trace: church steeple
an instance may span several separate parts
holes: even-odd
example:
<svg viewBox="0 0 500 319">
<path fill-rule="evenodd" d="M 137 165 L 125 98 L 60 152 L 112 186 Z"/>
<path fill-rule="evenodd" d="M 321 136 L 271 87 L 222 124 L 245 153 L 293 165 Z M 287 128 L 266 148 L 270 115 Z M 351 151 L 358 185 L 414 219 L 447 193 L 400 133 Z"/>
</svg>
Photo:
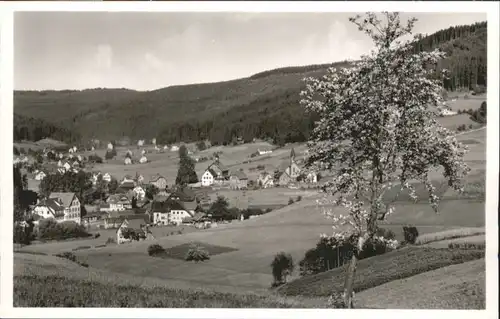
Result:
<svg viewBox="0 0 500 319">
<path fill-rule="evenodd" d="M 294 148 L 292 148 L 290 154 L 290 165 L 295 162 L 295 153 Z"/>
</svg>

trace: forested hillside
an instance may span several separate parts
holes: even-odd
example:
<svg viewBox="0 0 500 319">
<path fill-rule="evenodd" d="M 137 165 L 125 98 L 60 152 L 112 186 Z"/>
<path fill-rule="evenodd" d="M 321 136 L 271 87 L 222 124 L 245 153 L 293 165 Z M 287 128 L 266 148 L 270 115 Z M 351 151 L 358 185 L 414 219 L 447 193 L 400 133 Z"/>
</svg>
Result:
<svg viewBox="0 0 500 319">
<path fill-rule="evenodd" d="M 348 67 L 347 61 L 333 64 L 283 68 L 262 72 L 247 78 L 224 82 L 175 86 L 147 92 L 140 92 L 123 89 L 95 89 L 79 91 L 16 91 L 14 97 L 15 114 L 42 119 L 61 130 L 42 130 L 57 139 L 56 132 L 64 132 L 73 139 L 78 135 L 84 138 L 117 139 L 125 136 L 133 139 L 157 137 L 159 143 L 188 142 L 208 138 L 215 144 L 229 143 L 238 136 L 250 141 L 253 137 L 269 138 L 278 143 L 305 141 L 312 127 L 315 115 L 305 113 L 298 103 L 304 77 L 323 75 L 329 67 Z M 449 69 L 451 73 L 443 85 L 449 90 L 471 89 L 477 85 L 487 85 L 486 64 L 487 24 L 483 22 L 474 25 L 453 27 L 432 34 L 415 43 L 415 51 L 439 48 L 447 52 L 448 56 L 439 67 Z M 32 140 L 38 138 L 41 134 L 21 134 L 20 123 L 29 126 L 27 121 L 20 122 L 19 118 L 15 124 L 16 136 Z M 35 132 L 35 127 L 29 127 L 28 132 Z"/>
</svg>

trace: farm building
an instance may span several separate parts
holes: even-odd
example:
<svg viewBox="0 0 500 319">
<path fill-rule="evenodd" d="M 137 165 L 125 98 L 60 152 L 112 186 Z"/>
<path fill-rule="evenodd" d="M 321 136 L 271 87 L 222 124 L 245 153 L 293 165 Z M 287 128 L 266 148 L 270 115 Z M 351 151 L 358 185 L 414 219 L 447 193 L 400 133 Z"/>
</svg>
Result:
<svg viewBox="0 0 500 319">
<path fill-rule="evenodd" d="M 315 172 L 309 172 L 306 176 L 305 182 L 308 183 L 317 183 L 318 181 L 318 174 Z"/>
<path fill-rule="evenodd" d="M 131 165 L 132 163 L 132 161 L 130 157 L 126 157 L 124 161 L 124 164 L 127 165 Z"/>
<path fill-rule="evenodd" d="M 47 175 L 45 172 L 41 171 L 35 171 L 34 175 L 34 179 L 38 181 L 40 181 L 44 179 Z"/>
<path fill-rule="evenodd" d="M 105 173 L 102 178 L 103 180 L 107 182 L 111 182 L 112 178 L 110 174 L 109 173 Z"/>
<path fill-rule="evenodd" d="M 133 189 L 134 196 L 136 197 L 138 201 L 141 201 L 145 199 L 145 195 L 146 195 L 145 191 L 142 186 L 137 185 L 139 186 L 135 186 Z"/>
<path fill-rule="evenodd" d="M 63 165 L 63 168 L 67 171 L 69 171 L 71 169 L 71 165 L 67 162 L 66 161 Z"/>
<path fill-rule="evenodd" d="M 133 184 L 135 183 L 135 181 L 133 177 L 129 175 L 125 175 L 122 179 L 121 178 L 120 185 L 127 184 L 127 183 L 130 184 L 130 183 Z"/>
<path fill-rule="evenodd" d="M 216 175 L 215 171 L 214 171 L 209 168 L 206 169 L 201 178 L 201 185 L 204 186 L 209 186 L 213 185 L 214 181 L 214 179 Z"/>
<path fill-rule="evenodd" d="M 274 186 L 274 180 L 273 176 L 269 173 L 265 172 L 263 172 L 259 174 L 259 176 L 257 182 L 262 188 L 269 188 Z"/>
<path fill-rule="evenodd" d="M 38 216 L 42 219 L 48 218 L 52 218 L 59 222 L 64 221 L 64 207 L 62 203 L 57 199 L 47 199 L 43 200 L 36 204 L 32 212 L 33 214 Z"/>
<path fill-rule="evenodd" d="M 107 145 L 107 149 L 109 150 L 113 150 L 114 147 L 112 143 L 110 141 Z"/>
<path fill-rule="evenodd" d="M 74 221 L 80 224 L 81 220 L 81 204 L 78 198 L 75 193 L 69 192 L 54 192 L 49 195 L 49 199 L 57 200 L 62 206 L 64 210 L 64 221 Z"/>
<path fill-rule="evenodd" d="M 121 223 L 117 230 L 116 236 L 116 240 L 117 244 L 121 244 L 133 241 L 133 237 L 126 238 L 125 234 L 129 229 L 140 234 L 139 236 L 139 240 L 149 240 L 154 238 L 148 229 L 148 221 L 145 217 L 141 219 L 133 219 L 125 218 Z"/>
<path fill-rule="evenodd" d="M 138 140 L 137 145 L 139 147 L 145 146 L 144 145 L 145 141 L 143 140 Z"/>
<path fill-rule="evenodd" d="M 179 151 L 179 146 L 175 145 L 173 145 L 170 150 L 173 152 Z"/>
<path fill-rule="evenodd" d="M 127 195 L 123 194 L 115 194 L 109 196 L 106 202 L 109 206 L 110 207 L 108 207 L 104 205 L 101 206 L 101 211 L 110 211 L 108 212 L 117 211 L 121 211 L 132 208 L 131 207 L 131 201 Z"/>
<path fill-rule="evenodd" d="M 246 189 L 248 186 L 248 178 L 244 172 L 239 170 L 232 173 L 231 174 L 229 180 L 230 188 L 233 189 L 237 190 L 242 189 Z"/>
<path fill-rule="evenodd" d="M 143 175 L 140 174 L 136 172 L 136 176 L 135 176 L 134 180 L 137 186 L 138 185 L 139 185 L 143 184 L 144 180 L 144 179 Z"/>
<path fill-rule="evenodd" d="M 141 164 L 147 163 L 148 161 L 147 157 L 146 156 L 142 156 L 139 161 Z"/>
</svg>

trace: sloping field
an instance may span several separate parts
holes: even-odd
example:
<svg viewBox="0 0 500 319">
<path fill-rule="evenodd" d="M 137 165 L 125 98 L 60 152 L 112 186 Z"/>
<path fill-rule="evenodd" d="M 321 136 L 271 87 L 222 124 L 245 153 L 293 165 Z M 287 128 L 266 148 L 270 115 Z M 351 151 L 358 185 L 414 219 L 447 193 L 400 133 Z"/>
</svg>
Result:
<svg viewBox="0 0 500 319">
<path fill-rule="evenodd" d="M 478 259 L 478 260 L 467 262 L 462 264 L 454 265 L 427 272 L 403 279 L 393 281 L 361 292 L 355 295 L 358 303 L 363 307 L 372 308 L 379 308 L 382 302 L 384 308 L 399 309 L 485 309 L 486 294 L 485 287 L 485 259 Z"/>
<path fill-rule="evenodd" d="M 284 298 L 265 291 L 258 293 L 252 293 L 248 291 L 241 293 L 232 286 L 205 286 L 202 290 L 198 284 L 187 281 L 165 280 L 143 276 L 133 276 L 89 268 L 84 268 L 72 262 L 52 256 L 43 256 L 24 254 L 14 254 L 15 265 L 14 272 L 14 306 L 31 307 L 170 307 L 193 308 L 197 307 L 234 308 L 284 308 L 297 307 L 301 308 L 320 307 L 324 306 L 325 301 L 320 299 L 294 298 Z"/>
</svg>

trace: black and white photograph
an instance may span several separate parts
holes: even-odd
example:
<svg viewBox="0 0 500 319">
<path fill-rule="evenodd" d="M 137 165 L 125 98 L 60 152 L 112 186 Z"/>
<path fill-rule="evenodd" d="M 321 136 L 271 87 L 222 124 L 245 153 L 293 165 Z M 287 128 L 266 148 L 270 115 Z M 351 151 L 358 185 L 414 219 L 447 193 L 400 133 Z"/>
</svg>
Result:
<svg viewBox="0 0 500 319">
<path fill-rule="evenodd" d="M 495 236 L 497 196 L 487 180 L 498 177 L 498 168 L 486 167 L 494 149 L 498 166 L 498 71 L 494 80 L 487 68 L 495 57 L 487 52 L 494 36 L 498 51 L 498 30 L 491 28 L 488 10 L 473 12 L 439 12 L 366 10 L 361 6 L 349 12 L 275 12 L 17 11 L 13 12 L 12 135 L 13 162 L 4 162 L 3 174 L 12 174 L 13 200 L 8 227 L 2 215 L 2 232 L 13 231 L 12 237 L 1 237 L 13 243 L 12 308 L 203 308 L 415 309 L 484 310 L 495 304 L 486 281 L 487 265 L 497 267 Z M 486 115 L 488 102 L 497 118 Z"/>
</svg>

